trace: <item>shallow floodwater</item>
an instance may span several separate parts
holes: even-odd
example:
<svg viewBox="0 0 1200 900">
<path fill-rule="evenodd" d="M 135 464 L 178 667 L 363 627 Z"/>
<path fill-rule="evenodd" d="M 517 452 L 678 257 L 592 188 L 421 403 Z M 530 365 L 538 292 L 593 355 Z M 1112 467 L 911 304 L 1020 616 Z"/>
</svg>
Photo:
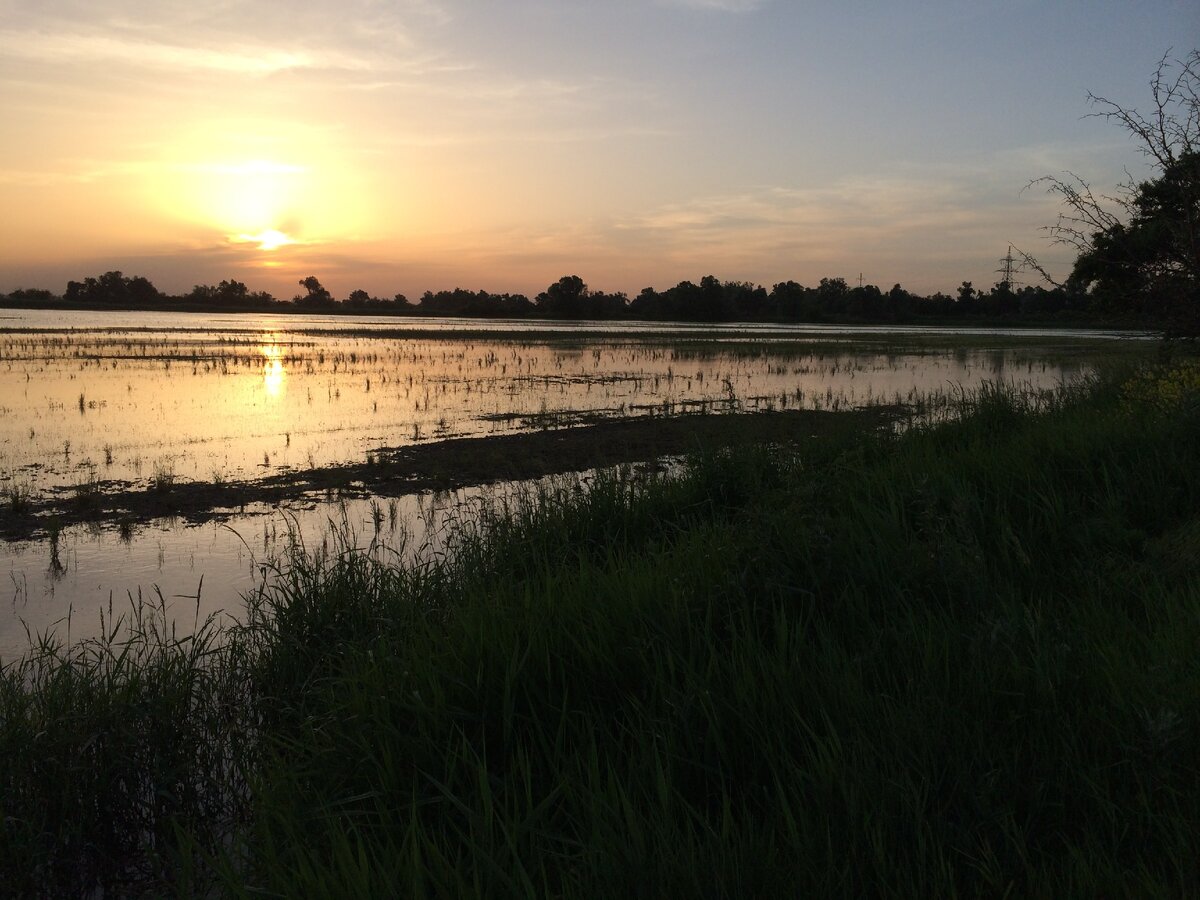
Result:
<svg viewBox="0 0 1200 900">
<path fill-rule="evenodd" d="M 438 440 L 566 426 L 603 418 L 768 409 L 842 409 L 949 397 L 991 379 L 1046 389 L 1088 373 L 1090 355 L 1079 351 L 1123 335 L 1079 332 L 998 332 L 798 326 L 713 326 L 612 323 L 547 323 L 147 313 L 56 313 L 0 311 L 0 488 L 5 497 L 79 492 L 99 483 L 144 487 L 154 482 L 250 480 L 282 471 L 364 461 L 380 449 Z M 0 599 L 6 577 L 11 585 L 11 615 L 0 612 L 0 660 L 25 647 L 25 624 L 37 632 L 70 616 L 72 637 L 95 633 L 100 605 L 156 590 L 191 610 L 211 611 L 239 608 L 238 596 L 264 576 L 263 562 L 280 549 L 280 536 L 293 532 L 310 546 L 331 540 L 338 527 L 387 554 L 436 547 L 437 522 L 471 499 L 461 496 L 308 505 L 288 514 L 237 517 L 224 525 L 153 524 L 129 533 L 80 526 L 63 530 L 56 542 L 14 542 L 0 546 Z"/>
<path fill-rule="evenodd" d="M 75 526 L 63 529 L 57 540 L 0 542 L 0 664 L 25 653 L 33 637 L 46 633 L 74 639 L 99 635 L 102 620 L 128 613 L 137 598 L 157 605 L 164 603 L 183 634 L 211 615 L 232 621 L 244 613 L 242 597 L 270 582 L 294 550 L 327 556 L 354 548 L 385 562 L 428 560 L 445 551 L 449 537 L 458 522 L 475 517 L 481 503 L 497 503 L 524 490 L 553 487 L 563 479 L 546 479 L 534 484 L 488 486 L 395 498 L 359 499 L 294 504 L 283 510 L 248 508 L 244 514 L 201 525 L 182 525 L 173 520 L 161 520 L 123 532 L 113 527 Z"/>
<path fill-rule="evenodd" d="M 918 397 L 973 387 L 986 379 L 1015 380 L 1043 388 L 1077 376 L 1085 367 L 1038 344 L 932 350 L 913 343 L 881 351 L 879 341 L 761 330 L 752 335 L 724 329 L 701 338 L 694 330 L 684 334 L 603 332 L 547 337 L 544 332 L 502 331 L 458 337 L 453 330 L 377 335 L 370 330 L 304 333 L 238 320 L 238 329 L 94 326 L 86 329 L 0 332 L 0 487 L 28 492 L 81 490 L 96 482 L 229 481 L 257 478 L 274 472 L 365 461 L 377 450 L 450 437 L 475 436 L 573 424 L 603 418 L 739 409 L 844 409 L 879 403 L 911 402 Z"/>
</svg>

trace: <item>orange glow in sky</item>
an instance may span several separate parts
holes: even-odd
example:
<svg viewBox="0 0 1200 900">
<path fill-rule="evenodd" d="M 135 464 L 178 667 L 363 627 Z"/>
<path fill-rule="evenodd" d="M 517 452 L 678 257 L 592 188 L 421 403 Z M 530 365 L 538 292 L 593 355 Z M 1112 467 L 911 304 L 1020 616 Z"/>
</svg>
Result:
<svg viewBox="0 0 1200 900">
<path fill-rule="evenodd" d="M 66 281 L 120 268 L 172 293 L 232 278 L 287 299 L 304 276 L 315 275 L 339 298 L 359 287 L 378 297 L 460 287 L 535 294 L 564 274 L 577 273 L 595 289 L 637 291 L 710 275 L 759 283 L 841 277 L 924 292 L 953 291 L 963 279 L 987 286 L 1011 242 L 1063 275 L 1071 253 L 1046 245 L 1041 229 L 1057 217 L 1055 200 L 1022 188 L 1033 178 L 1069 169 L 1099 187 L 1141 175 L 1141 160 L 1108 122 L 1087 117 L 1086 90 L 1137 106 L 1158 58 L 1196 25 L 1191 5 L 1165 0 L 1090 3 L 1086 30 L 1054 4 L 1034 4 L 1009 17 L 989 5 L 936 0 L 923 4 L 802 4 L 778 0 L 631 0 L 621 3 L 548 4 L 531 0 L 307 0 L 282 17 L 270 4 L 242 0 L 200 5 L 44 0 L 6 5 L 0 31 L 0 293 L 20 287 L 64 288 Z"/>
</svg>

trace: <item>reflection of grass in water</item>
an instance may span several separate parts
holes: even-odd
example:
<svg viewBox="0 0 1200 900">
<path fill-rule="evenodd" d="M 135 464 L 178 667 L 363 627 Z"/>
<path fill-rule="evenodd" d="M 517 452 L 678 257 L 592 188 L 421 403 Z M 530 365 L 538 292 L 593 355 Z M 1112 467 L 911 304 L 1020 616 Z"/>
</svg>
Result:
<svg viewBox="0 0 1200 900">
<path fill-rule="evenodd" d="M 9 512 L 20 515 L 29 512 L 33 499 L 33 491 L 28 483 L 13 483 L 6 486 L 4 490 L 4 499 Z"/>
<path fill-rule="evenodd" d="M 81 893 L 125 871 L 150 892 L 268 892 L 295 897 L 350 891 L 360 896 L 459 895 L 486 881 L 502 894 L 714 896 L 1193 893 L 1178 860 L 1190 858 L 1198 807 L 1192 701 L 1197 679 L 1196 495 L 1195 406 L 1173 415 L 1123 405 L 1112 385 L 1051 395 L 992 389 L 964 395 L 964 420 L 807 446 L 799 454 L 757 449 L 700 458 L 679 480 L 613 475 L 483 511 L 462 521 L 446 554 L 413 566 L 384 565 L 350 535 L 276 559 L 273 578 L 251 597 L 246 626 L 182 641 L 143 610 L 126 631 L 76 649 L 40 644 L 0 680 L 0 795 L 6 799 L 1 876 L 14 892 Z"/>
<path fill-rule="evenodd" d="M 151 489 L 160 492 L 166 492 L 174 485 L 176 478 L 174 469 L 170 461 L 164 460 L 160 460 L 155 462 L 153 471 L 151 475 L 150 482 Z"/>
<path fill-rule="evenodd" d="M 60 545 L 62 526 L 57 517 L 52 517 L 47 523 L 46 527 L 47 541 L 50 556 L 49 563 L 49 572 L 52 580 L 60 579 L 67 569 L 61 560 Z"/>
<path fill-rule="evenodd" d="M 98 507 L 103 496 L 103 487 L 94 471 L 89 473 L 85 479 L 74 486 L 72 496 L 72 501 L 76 508 L 83 510 L 93 510 Z"/>
</svg>

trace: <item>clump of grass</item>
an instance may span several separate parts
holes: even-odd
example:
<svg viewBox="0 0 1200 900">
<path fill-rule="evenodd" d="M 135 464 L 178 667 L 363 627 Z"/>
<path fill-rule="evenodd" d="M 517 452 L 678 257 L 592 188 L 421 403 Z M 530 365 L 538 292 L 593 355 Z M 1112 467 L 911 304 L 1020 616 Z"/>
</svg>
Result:
<svg viewBox="0 0 1200 900">
<path fill-rule="evenodd" d="M 99 507 L 103 498 L 103 486 L 94 471 L 90 472 L 85 478 L 74 486 L 72 492 L 72 503 L 78 509 L 84 511 L 94 511 Z"/>
<path fill-rule="evenodd" d="M 157 492 L 167 492 L 174 485 L 176 477 L 173 466 L 167 461 L 156 461 L 150 480 L 150 485 L 151 489 Z"/>
<path fill-rule="evenodd" d="M 97 892 L 128 894 L 148 884 L 165 885 L 184 860 L 168 851 L 179 847 L 178 828 L 188 833 L 188 847 L 214 841 L 233 824 L 224 816 L 238 807 L 246 789 L 233 765 L 250 732 L 240 704 L 247 688 L 235 645 L 221 642 L 216 620 L 201 621 L 189 636 L 176 635 L 161 593 L 152 600 L 132 597 L 128 611 L 114 615 L 112 601 L 99 638 L 69 646 L 51 634 L 36 635 L 28 655 L 3 667 L 0 689 L 4 728 L 0 730 L 0 750 L 11 755 L 0 777 L 0 797 L 4 806 L 2 868 L 6 893 L 24 896 L 83 896 Z"/>
<path fill-rule="evenodd" d="M 32 489 L 28 483 L 17 483 L 13 482 L 6 486 L 3 494 L 5 503 L 9 512 L 15 515 L 23 515 L 31 511 L 33 497 Z"/>
</svg>

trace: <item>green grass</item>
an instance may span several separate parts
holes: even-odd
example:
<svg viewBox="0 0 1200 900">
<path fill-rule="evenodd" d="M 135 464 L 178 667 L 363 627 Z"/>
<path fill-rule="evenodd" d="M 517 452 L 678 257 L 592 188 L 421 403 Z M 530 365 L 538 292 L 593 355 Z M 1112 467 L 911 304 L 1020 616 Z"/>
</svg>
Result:
<svg viewBox="0 0 1200 900">
<path fill-rule="evenodd" d="M 44 642 L 0 678 L 0 880 L 15 893 L 78 894 L 90 886 L 188 895 L 215 884 L 219 893 L 250 896 L 1187 896 L 1200 892 L 1195 840 L 1200 822 L 1200 414 L 1194 402 L 1166 410 L 1125 403 L 1114 380 L 1052 395 L 1021 396 L 993 387 L 966 398 L 962 420 L 894 435 L 870 434 L 700 457 L 676 480 L 610 474 L 585 491 L 565 488 L 463 522 L 444 560 L 389 569 L 356 552 L 292 554 L 271 587 L 252 597 L 245 626 L 174 639 L 143 606 L 131 629 L 73 649 Z"/>
</svg>

